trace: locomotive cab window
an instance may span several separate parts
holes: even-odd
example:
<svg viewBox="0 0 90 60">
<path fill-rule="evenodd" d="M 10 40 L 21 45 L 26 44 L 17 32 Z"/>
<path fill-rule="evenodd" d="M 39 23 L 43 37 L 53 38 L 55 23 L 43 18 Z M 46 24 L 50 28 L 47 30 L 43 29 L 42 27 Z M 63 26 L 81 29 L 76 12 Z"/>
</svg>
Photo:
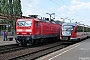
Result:
<svg viewBox="0 0 90 60">
<path fill-rule="evenodd" d="M 36 26 L 38 26 L 38 21 L 36 21 Z"/>
<path fill-rule="evenodd" d="M 17 22 L 18 26 L 31 26 L 32 25 L 32 21 L 30 20 L 27 20 L 23 21 L 19 21 Z"/>
<path fill-rule="evenodd" d="M 73 30 L 73 26 L 69 25 L 64 25 L 62 28 L 62 30 Z"/>
<path fill-rule="evenodd" d="M 31 26 L 32 25 L 32 21 L 31 20 L 27 20 L 26 22 L 25 20 L 25 26 Z"/>
<path fill-rule="evenodd" d="M 19 21 L 17 22 L 18 26 L 24 26 L 24 21 Z"/>
</svg>

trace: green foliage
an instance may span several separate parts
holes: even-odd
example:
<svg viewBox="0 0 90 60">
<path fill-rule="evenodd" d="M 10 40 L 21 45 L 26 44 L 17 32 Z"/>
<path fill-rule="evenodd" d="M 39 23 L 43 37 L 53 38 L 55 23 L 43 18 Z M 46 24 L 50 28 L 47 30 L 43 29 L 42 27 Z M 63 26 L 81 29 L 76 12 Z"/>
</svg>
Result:
<svg viewBox="0 0 90 60">
<path fill-rule="evenodd" d="M 10 23 L 9 24 L 13 26 L 13 28 L 15 28 L 15 24 L 16 18 L 14 17 L 15 18 L 9 17 L 9 13 L 11 15 L 18 16 L 22 16 L 21 5 L 21 1 L 19 0 L 0 0 L 0 12 L 7 14 L 8 14 L 8 16 L 9 20 L 4 20 L 0 22 L 1 23 L 6 24 Z"/>
<path fill-rule="evenodd" d="M 20 16 L 22 15 L 21 6 L 21 1 L 19 0 L 0 0 L 0 12 L 11 14 L 12 14 Z"/>
<path fill-rule="evenodd" d="M 14 14 L 21 16 L 22 13 L 21 8 L 21 3 L 20 5 L 21 1 L 19 0 L 13 0 L 14 2 L 13 1 L 14 12 L 15 10 Z"/>
</svg>

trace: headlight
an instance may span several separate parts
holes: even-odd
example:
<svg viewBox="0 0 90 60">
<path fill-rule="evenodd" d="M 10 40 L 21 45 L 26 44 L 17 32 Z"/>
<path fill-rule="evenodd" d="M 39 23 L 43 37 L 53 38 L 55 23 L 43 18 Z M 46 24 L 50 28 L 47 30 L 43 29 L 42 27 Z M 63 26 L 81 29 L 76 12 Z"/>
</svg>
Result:
<svg viewBox="0 0 90 60">
<path fill-rule="evenodd" d="M 20 33 L 15 33 L 18 34 Z"/>
<path fill-rule="evenodd" d="M 17 29 L 17 32 L 22 32 L 22 29 Z"/>
<path fill-rule="evenodd" d="M 31 33 L 30 34 L 31 36 Z"/>
<path fill-rule="evenodd" d="M 32 30 L 30 29 L 26 29 L 26 32 L 32 32 Z"/>
</svg>

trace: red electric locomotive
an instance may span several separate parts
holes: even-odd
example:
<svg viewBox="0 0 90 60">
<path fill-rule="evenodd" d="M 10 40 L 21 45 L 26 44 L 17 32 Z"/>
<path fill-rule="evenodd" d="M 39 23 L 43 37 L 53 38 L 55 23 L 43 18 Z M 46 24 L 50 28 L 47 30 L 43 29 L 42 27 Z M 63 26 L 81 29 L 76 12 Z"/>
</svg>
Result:
<svg viewBox="0 0 90 60">
<path fill-rule="evenodd" d="M 90 32 L 90 28 L 86 27 L 82 24 L 74 23 L 63 23 L 62 26 L 62 33 L 60 38 L 62 39 L 60 40 L 69 41 L 79 41 L 80 40 L 88 37 L 88 33 L 86 32 Z"/>
<path fill-rule="evenodd" d="M 17 43 L 21 44 L 30 45 L 37 44 L 38 42 L 42 42 L 49 41 L 51 39 L 52 42 L 53 40 L 54 38 L 54 40 L 57 39 L 55 40 L 60 39 L 60 27 L 61 29 L 60 24 L 58 24 L 54 21 L 50 21 L 46 19 L 46 20 L 35 18 L 37 17 L 33 15 L 29 18 L 25 18 L 17 19 L 16 24 L 16 35 L 15 39 Z"/>
</svg>

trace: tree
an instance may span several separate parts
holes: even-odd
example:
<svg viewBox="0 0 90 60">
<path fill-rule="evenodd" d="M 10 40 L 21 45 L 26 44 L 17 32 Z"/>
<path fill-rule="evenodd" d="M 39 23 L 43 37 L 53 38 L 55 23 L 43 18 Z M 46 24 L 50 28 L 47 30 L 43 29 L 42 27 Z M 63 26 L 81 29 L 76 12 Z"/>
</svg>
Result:
<svg viewBox="0 0 90 60">
<path fill-rule="evenodd" d="M 14 14 L 20 16 L 22 15 L 21 6 L 21 1 L 19 0 L 13 0 L 13 4 L 14 10 Z"/>
<path fill-rule="evenodd" d="M 13 8 L 13 1 L 11 0 L 9 0 L 9 12 L 8 10 L 9 14 L 13 14 L 14 11 L 13 10 L 14 6 Z"/>
<path fill-rule="evenodd" d="M 8 20 L 3 21 L 4 25 L 7 21 L 7 24 L 13 25 L 12 26 L 15 30 L 15 22 L 17 18 L 16 17 L 16 16 L 20 16 L 21 18 L 22 14 L 21 5 L 21 1 L 19 0 L 0 0 L 0 13 L 3 12 L 1 13 L 7 14 L 8 18 Z"/>
<path fill-rule="evenodd" d="M 9 11 L 8 6 L 8 0 L 1 0 L 1 12 L 6 13 L 8 13 L 8 9 Z"/>
<path fill-rule="evenodd" d="M 0 12 L 12 14 L 20 16 L 22 15 L 21 6 L 21 1 L 19 0 L 0 0 Z"/>
</svg>

